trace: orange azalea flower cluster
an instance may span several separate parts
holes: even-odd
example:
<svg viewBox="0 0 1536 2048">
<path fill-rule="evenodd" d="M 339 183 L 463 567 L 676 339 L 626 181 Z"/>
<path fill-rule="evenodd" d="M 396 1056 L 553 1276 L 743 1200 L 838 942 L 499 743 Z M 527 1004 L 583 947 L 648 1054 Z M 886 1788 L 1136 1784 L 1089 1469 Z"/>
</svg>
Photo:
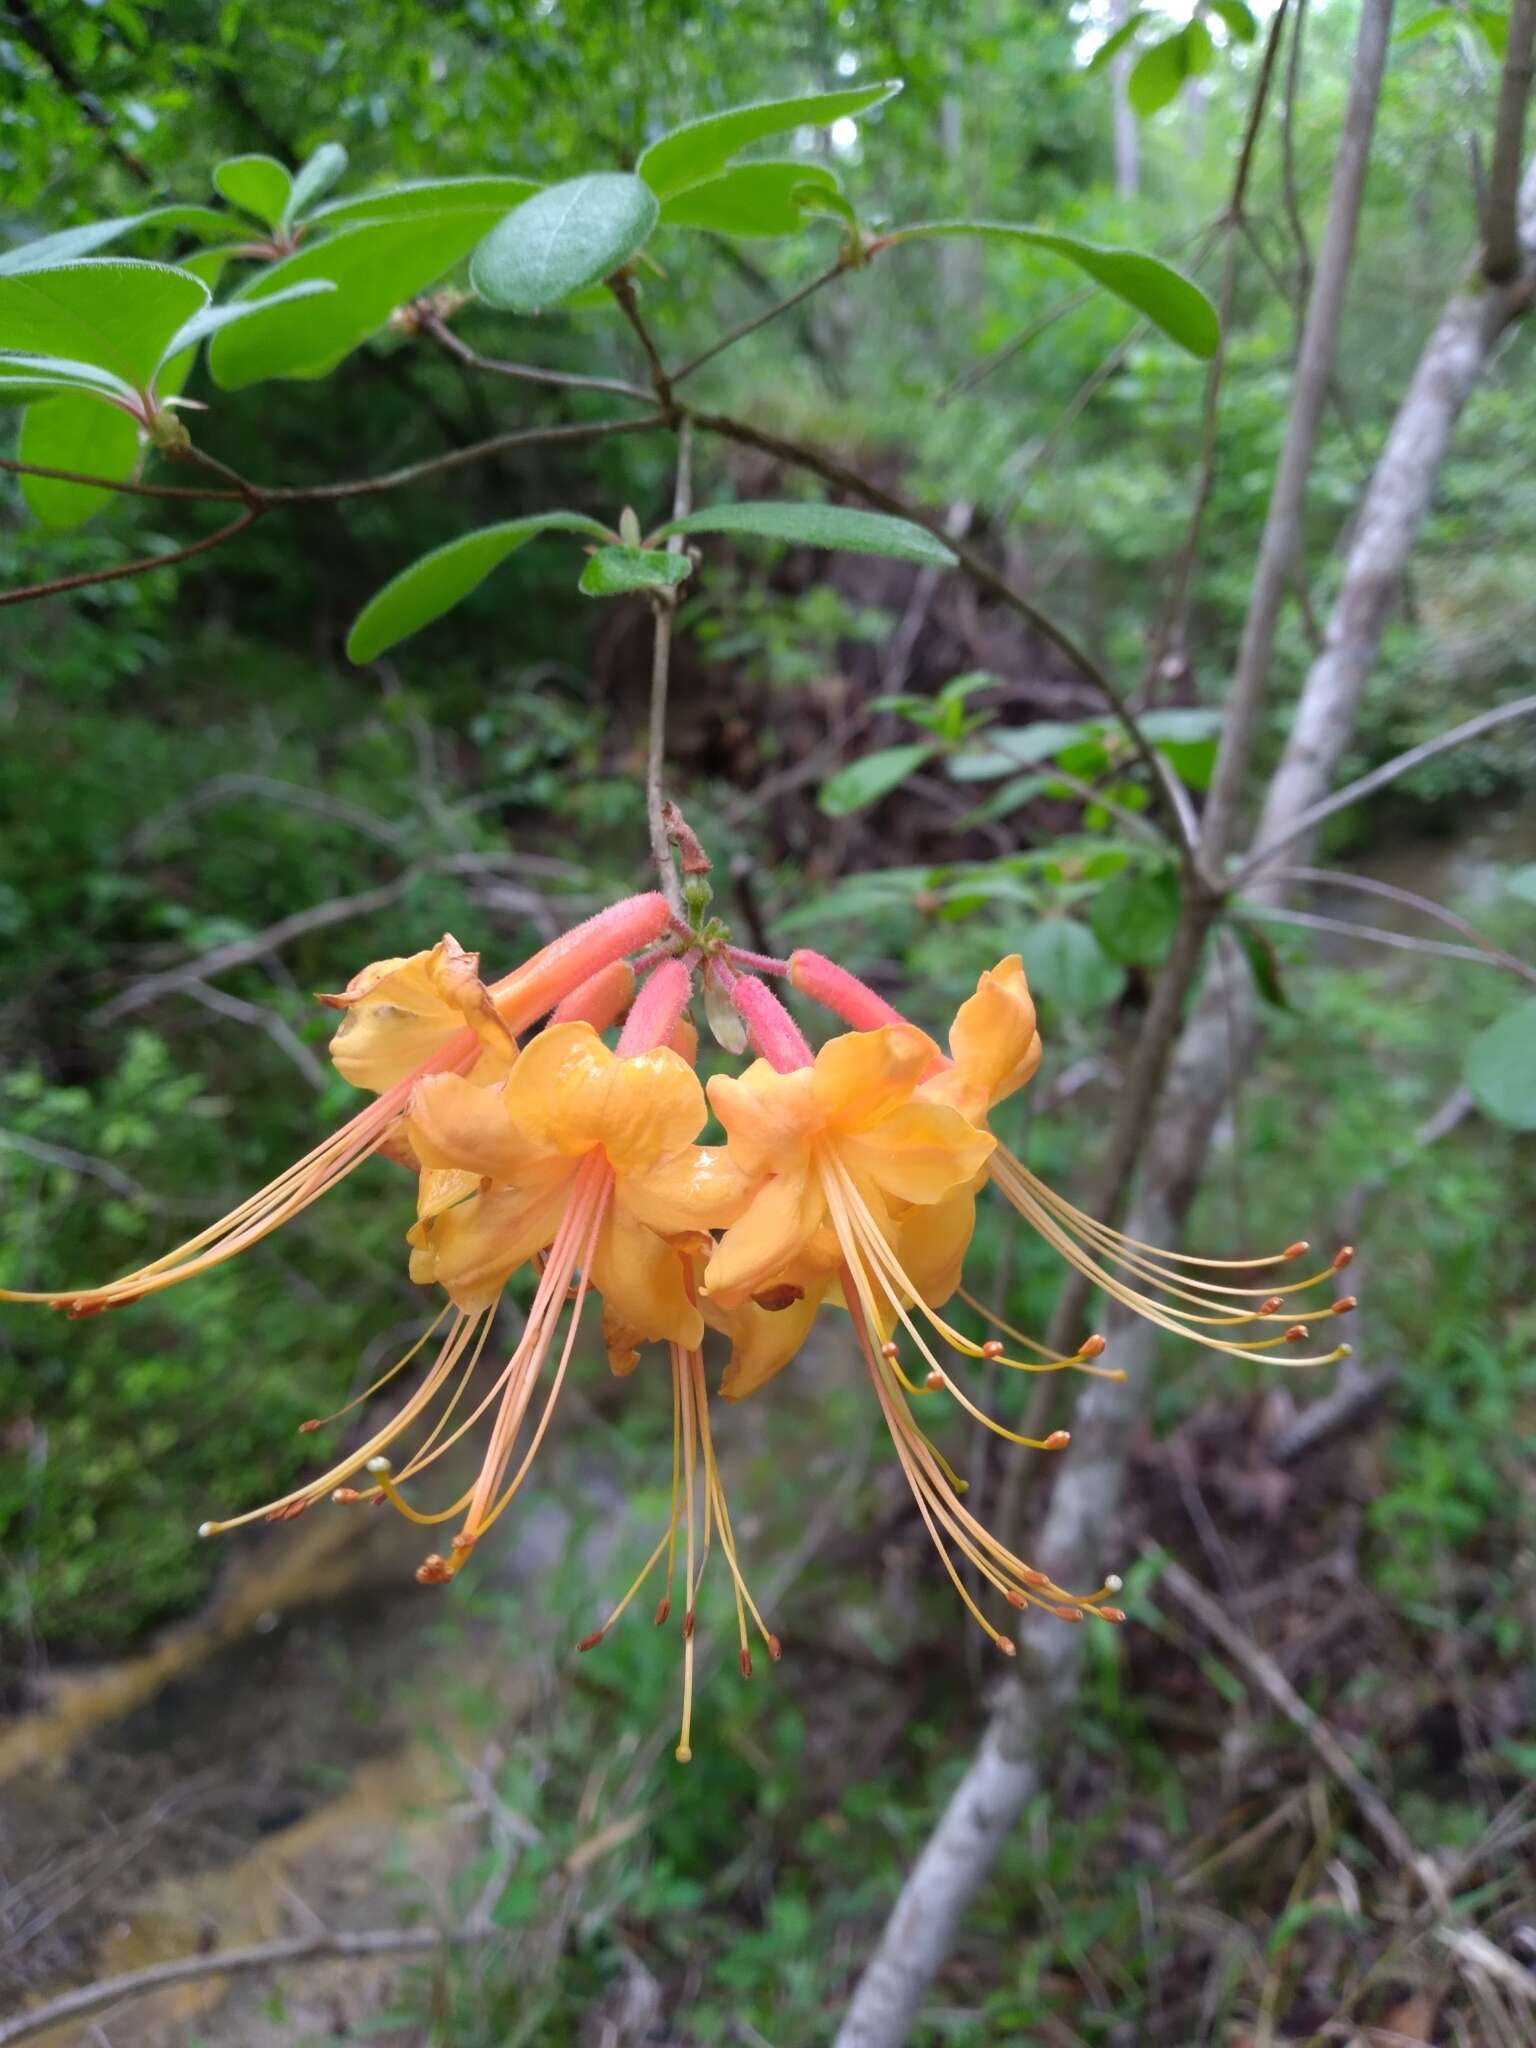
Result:
<svg viewBox="0 0 1536 2048">
<path fill-rule="evenodd" d="M 1062 1430 L 1037 1443 L 985 1417 L 964 1388 L 960 1360 L 996 1360 L 1017 1370 L 1113 1373 L 1097 1336 L 1062 1357 L 989 1317 L 1003 1338 L 967 1335 L 945 1311 L 955 1297 L 986 1317 L 961 1280 L 979 1193 L 990 1181 L 1040 1235 L 1106 1293 L 1171 1331 L 1239 1355 L 1305 1341 L 1290 1302 L 1333 1278 L 1349 1254 L 1288 1288 L 1225 1284 L 1206 1273 L 1289 1263 L 1305 1245 L 1259 1261 L 1220 1262 L 1160 1254 L 1083 1215 L 1032 1175 L 986 1128 L 990 1111 L 1035 1074 L 1041 1050 L 1033 1004 L 1016 954 L 983 975 L 950 1026 L 947 1052 L 851 975 L 813 952 L 770 961 L 683 925 L 654 893 L 627 900 L 580 925 L 492 985 L 450 936 L 425 953 L 373 963 L 328 1002 L 343 1013 L 330 1050 L 340 1073 L 375 1099 L 351 1122 L 221 1222 L 155 1263 L 103 1287 L 4 1298 L 48 1302 L 77 1317 L 124 1305 L 231 1258 L 299 1212 L 376 1151 L 408 1167 L 418 1182 L 410 1274 L 446 1297 L 429 1331 L 360 1401 L 412 1364 L 436 1336 L 437 1351 L 401 1408 L 326 1472 L 270 1505 L 202 1530 L 294 1516 L 321 1500 L 386 1502 L 423 1527 L 458 1525 L 417 1571 L 423 1583 L 449 1582 L 519 1491 L 547 1430 L 576 1345 L 588 1293 L 596 1292 L 612 1369 L 630 1374 L 648 1345 L 667 1347 L 674 1403 L 671 1513 L 648 1560 L 606 1621 L 579 1646 L 594 1646 L 659 1570 L 661 1624 L 682 1566 L 684 1678 L 680 1760 L 690 1753 L 696 1600 L 710 1548 L 722 1551 L 735 1598 L 742 1674 L 751 1674 L 751 1632 L 780 1655 L 744 1578 L 711 1435 L 703 1346 L 708 1326 L 729 1340 L 720 1394 L 736 1400 L 762 1389 L 802 1347 L 823 1307 L 844 1308 L 918 1510 L 962 1602 L 1003 1652 L 1014 1644 L 971 1596 L 957 1559 L 1014 1608 L 1041 1605 L 1070 1620 L 1124 1618 L 1108 1601 L 1120 1582 L 1074 1596 L 1015 1556 L 963 1506 L 961 1483 L 915 1417 L 913 1403 L 942 1393 L 1009 1440 L 1052 1451 L 1068 1443 Z M 757 1057 L 742 1073 L 698 1081 L 689 1008 L 701 973 L 741 1019 Z M 476 1479 L 456 1500 L 427 1508 L 417 1482 L 480 1423 L 488 1436 Z M 503 1363 L 480 1372 L 505 1287 L 526 1267 L 537 1277 L 523 1331 Z M 775 973 L 848 1025 L 814 1052 L 763 976 Z M 698 1143 L 712 1110 L 726 1136 L 723 1147 Z M 1355 1305 L 1344 1296 L 1318 1312 L 1333 1317 Z"/>
</svg>

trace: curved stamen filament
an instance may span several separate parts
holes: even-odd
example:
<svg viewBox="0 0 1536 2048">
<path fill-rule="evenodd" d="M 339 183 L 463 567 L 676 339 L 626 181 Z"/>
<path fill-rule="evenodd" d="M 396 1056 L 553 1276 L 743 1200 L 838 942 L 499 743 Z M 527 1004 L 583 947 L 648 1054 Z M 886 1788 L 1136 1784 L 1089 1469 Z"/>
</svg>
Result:
<svg viewBox="0 0 1536 2048">
<path fill-rule="evenodd" d="M 1195 1319 L 1170 1310 L 1162 1302 L 1129 1285 L 1077 1241 L 1035 1193 L 1028 1177 L 1008 1171 L 1017 1164 L 1009 1158 L 1000 1169 L 994 1164 L 994 1180 L 1010 1202 L 1041 1237 L 1104 1292 L 1142 1318 L 1185 1339 L 1230 1356 L 1247 1357 L 1295 1340 L 1286 1333 L 1274 1338 L 1235 1341 L 1212 1336 L 1197 1325 Z M 1280 1362 L 1294 1368 L 1328 1364 L 1349 1355 L 1350 1347 L 1344 1344 L 1327 1353 L 1286 1359 Z M 1303 1325 L 1292 1323 L 1291 1328 L 1305 1330 Z"/>
</svg>

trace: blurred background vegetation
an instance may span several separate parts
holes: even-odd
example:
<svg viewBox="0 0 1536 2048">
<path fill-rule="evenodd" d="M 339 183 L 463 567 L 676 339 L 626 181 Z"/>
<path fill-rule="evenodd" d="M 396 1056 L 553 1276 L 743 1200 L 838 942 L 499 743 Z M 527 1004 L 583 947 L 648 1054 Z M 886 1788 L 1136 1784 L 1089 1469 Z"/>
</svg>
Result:
<svg viewBox="0 0 1536 2048">
<path fill-rule="evenodd" d="M 339 2026 L 449 2042 L 818 2042 L 984 1711 L 985 1678 L 835 1343 L 720 1425 L 744 1527 L 790 1653 L 749 1686 L 716 1671 L 688 1773 L 670 1762 L 676 1644 L 636 1625 L 575 1669 L 568 1649 L 614 1586 L 665 1484 L 667 1414 L 643 1376 L 617 1397 L 594 1356 L 509 1557 L 433 1604 L 402 1562 L 346 1585 L 335 1557 L 292 1553 L 219 1649 L 14 1797 L 0 1954 L 15 1983 L 189 1945 L 176 1885 L 198 1881 L 227 1934 L 261 1922 L 251 1845 L 307 1826 L 323 1892 L 362 1856 L 384 1916 L 467 1908 L 489 1883 L 506 1941 L 428 1969 L 335 1980 Z M 1017 1835 L 942 1985 L 925 2043 L 1305 2040 L 1379 1958 L 1360 2008 L 1407 2039 L 1485 2039 L 1436 2030 L 1439 1989 L 1393 1948 L 1407 1895 L 1355 1883 L 1369 1853 L 1311 1757 L 1157 1593 L 1158 1557 L 1182 1555 L 1374 1764 L 1422 1848 L 1467 1846 L 1536 1766 L 1528 1649 L 1533 1607 L 1532 1143 L 1463 1112 L 1429 1145 L 1414 1136 L 1455 1095 L 1466 1039 L 1510 1001 L 1496 974 L 1333 936 L 1273 930 L 1263 959 L 1273 1028 L 1219 1152 L 1199 1223 L 1202 1250 L 1362 1231 L 1365 1362 L 1395 1377 L 1366 1423 L 1288 1465 L 1265 1448 L 1318 1388 L 1214 1359 L 1169 1358 L 1121 1532 L 1133 1626 L 1094 1635 L 1093 1680 L 1050 1813 Z M 550 505 L 659 517 L 671 493 L 666 443 L 637 435 L 590 451 L 541 448 L 397 495 L 272 519 L 212 559 L 8 613 L 0 702 L 0 1152 L 6 1285 L 83 1283 L 137 1263 L 265 1180 L 350 1110 L 311 991 L 451 930 L 496 968 L 646 874 L 641 766 L 649 632 L 645 606 L 593 607 L 533 548 L 443 624 L 366 671 L 344 661 L 345 627 L 387 574 L 469 524 Z M 906 91 L 850 134 L 820 135 L 867 220 L 978 214 L 1036 220 L 1197 260 L 1224 197 L 1257 52 L 1218 28 L 1214 63 L 1140 133 L 1137 190 L 1114 190 L 1109 78 L 1084 69 L 1104 17 L 1006 0 L 832 6 L 290 0 L 34 5 L 0 17 L 0 234 L 13 240 L 171 196 L 201 200 L 218 157 L 344 141 L 357 180 L 503 170 L 551 178 L 618 161 L 693 113 L 835 81 L 903 77 Z M 672 771 L 739 929 L 834 952 L 937 1027 L 983 965 L 1022 945 L 1042 1002 L 1048 1054 L 1021 1137 L 1035 1166 L 1071 1185 L 1089 1165 L 1166 930 L 1146 890 L 1124 918 L 1140 795 L 1091 726 L 1076 738 L 1086 798 L 1041 769 L 1030 730 L 1101 711 L 1055 654 L 967 588 L 906 567 L 747 546 L 714 552 L 683 606 L 674 688 Z M 762 425 L 819 441 L 963 527 L 1164 715 L 1200 785 L 1283 430 L 1302 269 L 1326 194 L 1355 20 L 1339 0 L 1311 9 L 1288 133 L 1293 219 L 1278 118 L 1261 139 L 1208 520 L 1186 635 L 1162 648 L 1159 627 L 1199 460 L 1201 370 L 1101 295 L 975 376 L 1075 288 L 1073 274 L 1007 253 L 913 251 L 824 294 L 700 374 L 700 387 Z M 272 1497 L 318 1454 L 297 1423 L 345 1401 L 419 1311 L 400 1258 L 408 1190 L 381 1160 L 293 1228 L 198 1284 L 91 1323 L 10 1312 L 0 1327 L 0 1706 L 21 1716 L 75 1668 L 115 1668 L 275 1552 L 192 1543 L 197 1521 Z M 1283 628 L 1270 720 L 1282 732 L 1363 477 L 1472 232 L 1467 136 L 1486 119 L 1492 60 L 1460 31 L 1403 42 L 1383 102 L 1337 380 L 1310 491 L 1307 577 Z M 1528 323 L 1471 401 L 1362 722 L 1355 772 L 1530 684 L 1536 399 Z M 272 383 L 215 403 L 197 438 L 247 474 L 300 483 L 390 467 L 519 422 L 592 416 L 606 400 L 480 384 L 423 344 L 380 338 L 323 385 Z M 1508 726 L 1337 823 L 1331 858 L 1462 907 L 1516 954 L 1535 941 L 1530 741 Z M 780 244 L 673 235 L 644 305 L 669 357 L 689 355 L 826 264 L 831 226 Z M 0 497 L 0 568 L 8 585 L 129 558 L 190 531 L 127 499 L 64 537 L 30 524 Z M 471 311 L 459 331 L 489 352 L 633 375 L 631 338 L 611 315 L 550 316 L 508 340 L 501 316 Z M 982 1287 L 1038 1327 L 1057 1279 L 1046 1253 L 991 1218 L 980 1237 Z M 309 1979 L 231 2019 L 181 2015 L 165 2039 L 319 2039 Z M 1037 1475 L 956 1432 L 951 1449 L 1013 1532 L 1028 1533 Z M 767 458 L 710 447 L 700 461 L 714 495 L 794 495 Z M 131 1885 L 159 1902 L 161 1936 L 103 1949 Z M 868 755 L 933 738 L 933 751 L 887 790 Z M 404 1789 L 382 1822 L 357 1796 L 371 1760 Z"/>
</svg>

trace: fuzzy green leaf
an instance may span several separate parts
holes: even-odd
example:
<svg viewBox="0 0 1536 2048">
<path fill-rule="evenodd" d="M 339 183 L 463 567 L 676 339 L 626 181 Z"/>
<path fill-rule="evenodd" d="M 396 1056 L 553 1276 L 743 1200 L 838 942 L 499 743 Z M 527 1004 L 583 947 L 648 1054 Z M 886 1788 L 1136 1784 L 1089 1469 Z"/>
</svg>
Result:
<svg viewBox="0 0 1536 2048">
<path fill-rule="evenodd" d="M 1148 965 L 1163 959 L 1178 921 L 1179 901 L 1177 874 L 1167 866 L 1149 870 L 1125 869 L 1110 879 L 1095 895 L 1089 913 L 1089 926 L 1108 958 L 1125 965 Z"/>
<path fill-rule="evenodd" d="M 1086 1016 L 1105 1007 L 1117 997 L 1123 984 L 1123 971 L 1110 960 L 1087 927 L 1065 917 L 1046 918 L 1023 933 L 1018 947 L 1034 995 L 1069 1015 Z"/>
<path fill-rule="evenodd" d="M 750 104 L 697 119 L 659 139 L 643 152 L 636 166 L 637 173 L 662 200 L 714 176 L 750 143 L 806 126 L 823 126 L 881 104 L 902 89 L 899 80 L 831 92 Z"/>
<path fill-rule="evenodd" d="M 311 227 L 329 230 L 364 221 L 387 220 L 442 213 L 484 210 L 489 224 L 542 188 L 536 181 L 506 174 L 411 181 L 372 192 L 327 202 L 308 215 Z"/>
<path fill-rule="evenodd" d="M 1130 73 L 1127 83 L 1127 98 L 1134 112 L 1146 119 L 1176 99 L 1190 73 L 1190 50 L 1184 31 L 1180 30 L 1145 49 Z"/>
<path fill-rule="evenodd" d="M 900 787 L 934 752 L 933 743 L 909 743 L 878 750 L 843 767 L 822 786 L 818 798 L 818 807 L 826 816 L 838 818 L 851 815 L 873 804 Z"/>
<path fill-rule="evenodd" d="M 1255 17 L 1243 0 L 1209 0 L 1211 11 L 1218 16 L 1235 42 L 1250 44 L 1255 41 L 1258 33 Z"/>
<path fill-rule="evenodd" d="M 686 554 L 626 546 L 604 546 L 591 555 L 584 566 L 578 586 L 581 593 L 591 597 L 609 597 L 682 584 L 694 566 Z"/>
<path fill-rule="evenodd" d="M 281 225 L 291 201 L 293 181 L 288 169 L 274 158 L 260 154 L 248 154 L 225 160 L 216 166 L 212 174 L 213 187 L 229 202 L 275 231 Z"/>
<path fill-rule="evenodd" d="M 336 291 L 335 285 L 329 279 L 318 278 L 296 283 L 260 298 L 238 299 L 221 304 L 206 306 L 191 317 L 166 346 L 166 357 L 190 348 L 236 322 L 267 315 L 273 310 L 301 300 Z"/>
<path fill-rule="evenodd" d="M 272 377 L 307 379 L 323 376 L 386 323 L 392 311 L 450 271 L 484 231 L 484 212 L 469 211 L 356 224 L 306 246 L 247 281 L 235 297 L 242 304 L 271 297 L 314 279 L 330 280 L 335 292 L 287 305 L 273 317 L 221 330 L 209 348 L 209 367 L 215 382 L 229 391 Z"/>
<path fill-rule="evenodd" d="M 792 161 L 766 161 L 740 165 L 668 199 L 661 208 L 660 225 L 746 236 L 777 236 L 799 232 L 808 213 L 835 209 L 841 191 L 835 174 L 828 167 Z"/>
<path fill-rule="evenodd" d="M 29 407 L 22 420 L 17 455 L 25 463 L 117 479 L 130 477 L 138 460 L 139 436 L 135 421 L 118 408 L 82 392 L 53 397 Z M 22 496 L 35 517 L 50 528 L 65 529 L 81 524 L 114 495 L 111 491 L 25 474 L 19 478 Z"/>
<path fill-rule="evenodd" d="M 8 353 L 0 356 L 0 403 L 26 402 L 58 392 L 89 392 L 100 398 L 136 399 L 135 388 L 109 372 L 90 364 L 46 355 Z"/>
<path fill-rule="evenodd" d="M 33 270 L 0 277 L 0 350 L 67 358 L 108 370 L 138 391 L 147 387 L 173 334 L 210 300 L 206 285 L 182 270 L 128 258 L 87 258 L 53 268 Z"/>
<path fill-rule="evenodd" d="M 345 171 L 348 160 L 347 150 L 338 143 L 328 142 L 319 147 L 305 162 L 295 174 L 281 223 L 285 227 L 306 217 L 307 209 L 327 191 Z"/>
<path fill-rule="evenodd" d="M 471 283 L 487 304 L 526 315 L 543 311 L 570 295 L 609 276 L 646 241 L 660 213 L 655 195 L 641 179 L 625 172 L 598 172 L 562 182 L 530 197 L 501 220 L 475 251 L 470 268 Z"/>
<path fill-rule="evenodd" d="M 841 551 L 886 556 L 931 567 L 952 567 L 957 558 L 941 540 L 908 520 L 826 504 L 763 501 L 726 504 L 704 508 L 660 528 L 654 538 L 663 539 L 675 533 L 726 533 L 753 536 Z"/>
<path fill-rule="evenodd" d="M 236 224 L 232 217 L 212 208 L 174 204 L 136 214 L 88 224 L 15 245 L 0 253 L 0 275 L 72 262 L 146 227 L 177 228 L 209 240 L 229 235 Z"/>
<path fill-rule="evenodd" d="M 1215 309 L 1200 288 L 1160 259 L 1138 252 L 1028 225 L 990 221 L 951 220 L 916 224 L 894 230 L 886 239 L 893 244 L 937 236 L 972 235 L 988 240 L 1028 245 L 1068 259 L 1111 293 L 1142 313 L 1179 345 L 1201 359 L 1213 356 L 1221 335 Z"/>
<path fill-rule="evenodd" d="M 418 559 L 379 590 L 359 614 L 345 643 L 349 659 L 360 664 L 371 660 L 448 612 L 469 595 L 504 559 L 539 534 L 551 530 L 570 532 L 607 542 L 613 538 L 607 529 L 585 515 L 556 511 L 499 524 L 466 534 Z"/>
<path fill-rule="evenodd" d="M 1536 1130 L 1536 997 L 1521 1002 L 1475 1036 L 1467 1048 L 1463 1069 L 1463 1081 L 1485 1114 L 1506 1127 L 1523 1131 Z"/>
</svg>

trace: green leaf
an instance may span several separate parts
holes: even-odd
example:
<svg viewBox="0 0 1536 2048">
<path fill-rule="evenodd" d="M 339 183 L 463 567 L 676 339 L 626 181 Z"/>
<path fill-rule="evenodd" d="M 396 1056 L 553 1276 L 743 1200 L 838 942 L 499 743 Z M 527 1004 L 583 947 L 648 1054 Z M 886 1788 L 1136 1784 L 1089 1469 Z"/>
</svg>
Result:
<svg viewBox="0 0 1536 2048">
<path fill-rule="evenodd" d="M 1147 870 L 1124 869 L 1095 894 L 1089 913 L 1090 928 L 1109 958 L 1125 965 L 1148 965 L 1164 958 L 1178 921 L 1179 901 L 1177 873 L 1169 866 Z"/>
<path fill-rule="evenodd" d="M 966 823 L 983 823 L 1005 818 L 1044 791 L 1049 786 L 1050 776 L 1039 773 L 1030 773 L 1011 778 L 967 815 Z"/>
<path fill-rule="evenodd" d="M 1515 869 L 1506 876 L 1504 885 L 1507 892 L 1523 902 L 1536 906 L 1536 862 Z"/>
<path fill-rule="evenodd" d="M 668 200 L 661 207 L 659 224 L 743 236 L 780 236 L 800 231 L 807 214 L 822 211 L 841 193 L 837 176 L 827 167 L 798 162 L 766 161 L 737 166 Z"/>
<path fill-rule="evenodd" d="M 999 778 L 1041 761 L 1053 760 L 1066 749 L 1083 740 L 1083 726 L 1042 719 L 1022 728 L 990 728 L 980 746 L 950 756 L 945 766 L 952 780 L 977 781 Z"/>
<path fill-rule="evenodd" d="M 1523 1131 L 1536 1130 L 1536 998 L 1527 998 L 1475 1036 L 1467 1048 L 1463 1068 L 1463 1081 L 1486 1116 L 1507 1127 Z"/>
<path fill-rule="evenodd" d="M 1065 917 L 1045 919 L 1024 933 L 1018 946 L 1033 993 L 1068 1015 L 1083 1016 L 1104 1008 L 1118 996 L 1123 984 L 1123 973 L 1105 954 L 1093 934 L 1085 926 Z"/>
<path fill-rule="evenodd" d="M 662 200 L 714 176 L 751 143 L 804 126 L 823 126 L 881 104 L 902 89 L 899 80 L 831 92 L 750 104 L 697 119 L 664 136 L 641 153 L 636 172 Z"/>
<path fill-rule="evenodd" d="M 554 305 L 570 294 L 608 277 L 642 245 L 656 224 L 659 210 L 655 195 L 639 177 L 619 172 L 599 172 L 566 181 L 535 194 L 506 215 L 476 249 L 470 267 L 471 283 L 482 298 L 495 307 L 521 313 L 537 313 Z"/>
<path fill-rule="evenodd" d="M 1177 708 L 1143 714 L 1141 721 L 1143 731 L 1189 789 L 1202 791 L 1209 787 L 1217 750 L 1217 738 L 1222 722 L 1221 713 L 1211 710 L 1191 707 L 1186 709 Z"/>
<path fill-rule="evenodd" d="M 268 298 L 316 278 L 331 281 L 337 289 L 324 297 L 287 305 L 270 319 L 226 329 L 215 337 L 208 353 L 211 374 L 221 389 L 236 390 L 264 378 L 283 377 L 306 379 L 323 376 L 386 323 L 393 309 L 427 288 L 455 266 L 484 231 L 484 212 L 470 211 L 357 224 L 320 239 L 246 281 L 235 296 L 239 303 Z"/>
<path fill-rule="evenodd" d="M 329 202 L 309 214 L 309 225 L 327 230 L 364 221 L 397 219 L 442 213 L 483 210 L 493 221 L 542 188 L 536 181 L 514 176 L 488 175 L 444 179 L 411 181 L 376 191 Z"/>
<path fill-rule="evenodd" d="M 613 539 L 608 529 L 584 515 L 555 511 L 483 528 L 466 534 L 418 559 L 378 591 L 355 620 L 345 647 L 351 661 L 364 664 L 445 614 L 470 594 L 504 559 L 539 534 L 549 530 L 573 532 L 607 543 Z"/>
<path fill-rule="evenodd" d="M 1508 14 L 1494 9 L 1474 6 L 1471 11 L 1473 25 L 1482 36 L 1492 55 L 1501 62 L 1506 57 L 1508 36 Z"/>
<path fill-rule="evenodd" d="M 1214 60 L 1214 42 L 1203 21 L 1196 15 L 1186 26 L 1183 32 L 1185 65 L 1188 75 L 1193 76 L 1203 74 Z"/>
<path fill-rule="evenodd" d="M 934 746 L 930 742 L 899 745 L 879 750 L 845 766 L 823 784 L 818 797 L 818 808 L 827 816 L 836 818 L 852 815 L 894 791 L 934 754 Z"/>
<path fill-rule="evenodd" d="M 0 350 L 61 357 L 106 369 L 140 392 L 148 387 L 170 337 L 210 300 L 203 282 L 178 269 L 127 258 L 89 258 L 56 267 L 0 276 Z"/>
<path fill-rule="evenodd" d="M 1127 98 L 1134 112 L 1143 118 L 1149 117 L 1176 99 L 1189 75 L 1189 50 L 1182 30 L 1148 47 L 1139 58 L 1127 80 Z"/>
<path fill-rule="evenodd" d="M 692 563 L 686 554 L 627 546 L 604 546 L 588 558 L 577 586 L 581 593 L 593 597 L 616 596 L 649 589 L 677 586 L 691 573 Z"/>
<path fill-rule="evenodd" d="M 308 158 L 295 175 L 281 221 L 284 228 L 305 217 L 306 209 L 335 183 L 346 169 L 348 158 L 346 149 L 334 141 L 323 144 Z"/>
<path fill-rule="evenodd" d="M 818 503 L 785 503 L 767 501 L 735 503 L 706 507 L 660 528 L 653 538 L 664 539 L 675 533 L 711 532 L 749 535 L 842 551 L 886 556 L 931 567 L 952 567 L 957 558 L 943 542 L 915 523 L 891 516 Z"/>
<path fill-rule="evenodd" d="M 228 235 L 235 224 L 230 216 L 211 208 L 177 204 L 105 221 L 88 224 L 16 245 L 0 253 L 0 275 L 72 262 L 147 226 L 178 227 L 193 234 L 213 239 Z"/>
<path fill-rule="evenodd" d="M 22 420 L 17 455 L 25 463 L 127 480 L 139 459 L 139 434 L 135 421 L 119 409 L 83 392 L 54 397 L 29 407 Z M 33 514 L 48 527 L 66 529 L 80 524 L 115 495 L 109 491 L 25 474 L 19 478 L 22 496 Z"/>
<path fill-rule="evenodd" d="M 297 283 L 259 298 L 233 300 L 220 305 L 208 305 L 192 316 L 166 346 L 165 358 L 197 344 L 234 323 L 256 316 L 266 316 L 271 310 L 299 301 L 335 291 L 336 287 L 330 280 L 317 278 Z"/>
<path fill-rule="evenodd" d="M 1254 16 L 1244 0 L 1208 0 L 1211 9 L 1223 23 L 1233 41 L 1244 44 L 1252 44 L 1257 38 L 1257 24 Z"/>
<path fill-rule="evenodd" d="M 1143 22 L 1148 19 L 1148 10 L 1140 8 L 1133 11 L 1104 41 L 1093 54 L 1085 68 L 1087 74 L 1093 74 L 1105 68 L 1113 59 L 1135 36 Z"/>
<path fill-rule="evenodd" d="M 1269 934 L 1261 927 L 1245 920 L 1233 918 L 1229 926 L 1243 951 L 1261 998 L 1275 1008 L 1289 1011 L 1291 1006 L 1280 976 L 1279 959 Z"/>
<path fill-rule="evenodd" d="M 0 356 L 0 403 L 25 402 L 57 392 L 88 391 L 102 398 L 138 399 L 133 387 L 111 373 L 90 364 L 52 356 L 9 353 Z"/>
<path fill-rule="evenodd" d="M 1396 31 L 1393 38 L 1395 44 L 1406 44 L 1419 39 L 1445 26 L 1461 23 L 1465 18 L 1457 9 L 1447 6 L 1430 9 Z"/>
<path fill-rule="evenodd" d="M 287 168 L 272 157 L 260 154 L 248 154 L 225 160 L 215 167 L 211 177 L 215 189 L 228 201 L 275 231 L 282 223 L 291 199 L 293 181 Z"/>
<path fill-rule="evenodd" d="M 1037 247 L 1068 259 L 1109 291 L 1145 315 L 1174 341 L 1196 356 L 1206 358 L 1214 354 L 1221 335 L 1215 309 L 1200 288 L 1160 259 L 1129 250 L 1027 225 L 990 221 L 951 220 L 916 224 L 893 230 L 886 239 L 892 244 L 928 237 L 962 234 Z"/>
</svg>

